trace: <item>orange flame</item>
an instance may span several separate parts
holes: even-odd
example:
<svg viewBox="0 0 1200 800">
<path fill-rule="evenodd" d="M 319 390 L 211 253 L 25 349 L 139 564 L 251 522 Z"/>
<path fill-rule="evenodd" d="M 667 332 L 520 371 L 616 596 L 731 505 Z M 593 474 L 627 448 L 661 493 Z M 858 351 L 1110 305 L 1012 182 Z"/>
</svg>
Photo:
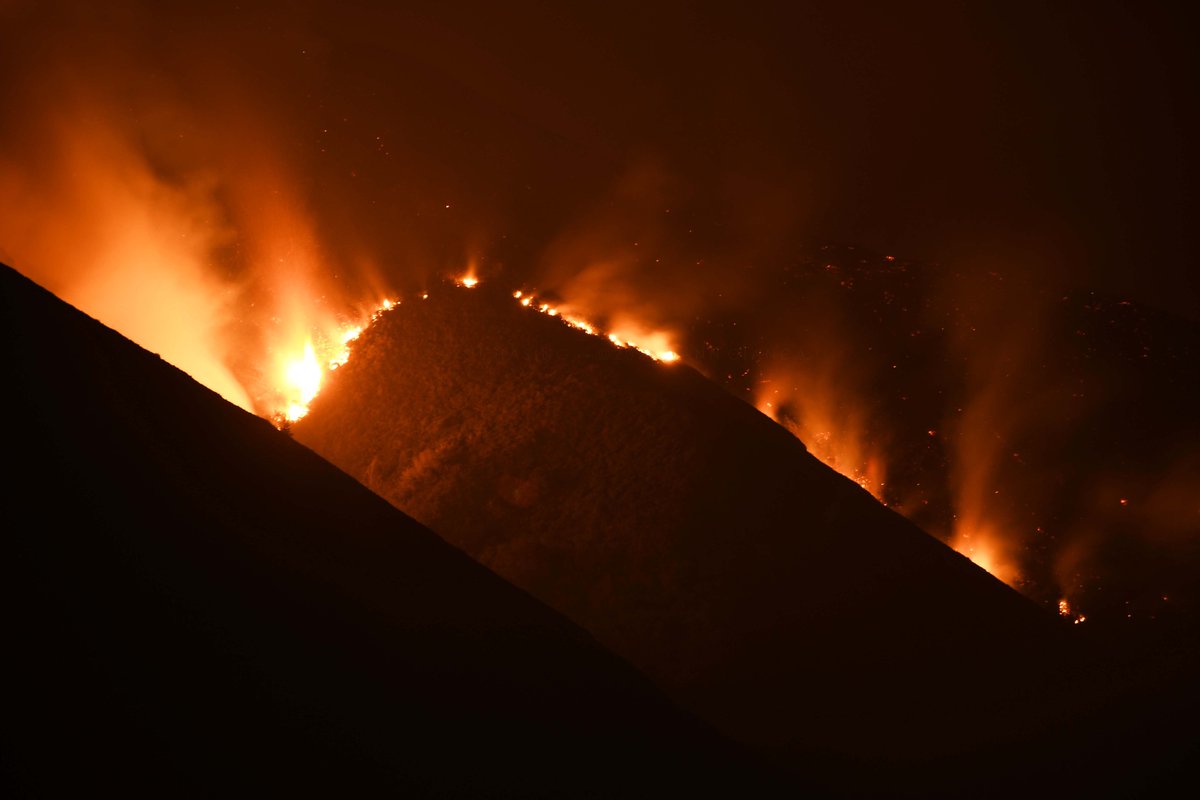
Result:
<svg viewBox="0 0 1200 800">
<path fill-rule="evenodd" d="M 1019 568 L 1005 546 L 1010 539 L 999 535 L 991 525 L 979 522 L 971 524 L 960 524 L 950 543 L 955 550 L 1004 583 L 1014 585 L 1020 578 Z"/>
<path fill-rule="evenodd" d="M 670 364 L 680 361 L 681 357 L 672 341 L 671 335 L 665 331 L 649 329 L 628 317 L 617 317 L 611 330 L 605 331 L 569 306 L 560 307 L 544 302 L 538 303 L 532 292 L 516 291 L 511 295 L 524 307 L 529 308 L 551 317 L 559 318 L 567 325 L 590 335 L 605 338 L 618 348 L 635 350 L 658 362 Z"/>
<path fill-rule="evenodd" d="M 351 354 L 351 346 L 368 326 L 386 312 L 394 308 L 397 302 L 385 298 L 364 321 L 358 324 L 341 324 L 340 329 L 330 333 L 318 331 L 306 335 L 302 344 L 293 349 L 284 349 L 283 352 L 295 353 L 298 348 L 302 354 L 283 356 L 279 360 L 274 418 L 282 422 L 296 422 L 307 414 L 311 403 L 320 391 L 326 372 L 335 370 L 347 363 Z"/>
<path fill-rule="evenodd" d="M 279 362 L 274 417 L 282 423 L 291 423 L 301 419 L 308 413 L 310 405 L 320 391 L 325 372 L 335 370 L 347 363 L 351 355 L 351 346 L 368 327 L 383 314 L 398 305 L 398 301 L 384 299 L 361 324 L 343 324 L 334 332 L 310 332 L 302 336 L 303 343 L 282 351 L 294 354 L 298 348 L 302 354 L 283 357 Z M 681 356 L 672 348 L 668 334 L 639 327 L 625 320 L 623 331 L 630 331 L 638 340 L 612 332 L 604 333 L 598 327 L 578 316 L 565 313 L 558 307 L 545 303 L 534 304 L 535 295 L 519 290 L 511 294 L 522 306 L 559 319 L 565 324 L 590 335 L 606 338 L 617 347 L 633 349 L 658 362 L 670 364 L 681 360 Z M 472 273 L 453 280 L 457 287 L 471 289 L 480 282 Z M 428 299 L 428 292 L 420 294 L 422 299 Z"/>
<path fill-rule="evenodd" d="M 826 465 L 857 483 L 885 505 L 886 465 L 882 455 L 869 445 L 861 433 L 865 427 L 863 417 L 850 406 L 839 402 L 839 394 L 827 385 L 813 384 L 803 387 L 760 389 L 755 405 L 760 411 L 773 419 L 802 441 L 811 453 Z M 763 383 L 764 387 L 776 383 L 769 380 Z"/>
<path fill-rule="evenodd" d="M 291 396 L 284 415 L 288 421 L 293 422 L 303 417 L 308 412 L 308 405 L 316 396 L 320 388 L 323 372 L 310 339 L 305 343 L 303 356 L 284 365 L 284 383 L 287 393 Z"/>
</svg>

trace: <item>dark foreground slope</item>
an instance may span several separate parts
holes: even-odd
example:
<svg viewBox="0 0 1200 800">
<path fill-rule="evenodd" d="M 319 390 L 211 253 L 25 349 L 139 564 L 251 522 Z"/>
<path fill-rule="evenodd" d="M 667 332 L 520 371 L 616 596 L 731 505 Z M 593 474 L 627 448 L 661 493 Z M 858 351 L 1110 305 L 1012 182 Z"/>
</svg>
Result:
<svg viewBox="0 0 1200 800">
<path fill-rule="evenodd" d="M 650 683 L 571 623 L 489 572 L 265 422 L 238 410 L 176 370 L 5 268 L 0 268 L 0 331 L 5 369 L 4 604 L 5 699 L 2 726 L 4 794 L 62 794 L 85 787 L 177 795 L 259 791 L 363 795 L 395 790 L 406 795 L 637 795 L 740 782 L 750 774 L 726 746 L 672 707 Z"/>
<path fill-rule="evenodd" d="M 349 364 L 337 371 L 294 435 L 492 568 L 581 623 L 719 729 L 795 765 L 818 753 L 822 778 L 838 789 L 1003 792 L 1096 755 L 1090 744 L 1056 738 L 1097 696 L 1073 689 L 1082 682 L 1055 619 L 877 502 L 857 485 L 823 466 L 783 429 L 682 365 L 661 365 L 519 307 L 500 293 L 446 289 L 385 316 L 360 339 Z"/>
</svg>

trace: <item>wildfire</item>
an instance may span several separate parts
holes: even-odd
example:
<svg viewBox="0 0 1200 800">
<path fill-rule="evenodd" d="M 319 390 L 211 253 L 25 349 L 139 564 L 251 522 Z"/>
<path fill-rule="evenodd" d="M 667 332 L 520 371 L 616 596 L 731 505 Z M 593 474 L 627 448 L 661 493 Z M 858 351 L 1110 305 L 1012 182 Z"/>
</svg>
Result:
<svg viewBox="0 0 1200 800">
<path fill-rule="evenodd" d="M 311 403 L 319 392 L 326 372 L 335 370 L 347 363 L 351 354 L 351 346 L 371 323 L 400 302 L 385 298 L 362 324 L 345 324 L 332 334 L 321 335 L 311 334 L 306 337 L 298 355 L 284 359 L 282 363 L 279 395 L 283 400 L 273 416 L 281 425 L 298 421 L 307 414 Z M 565 324 L 590 335 L 606 338 L 615 346 L 635 350 L 658 362 L 671 364 L 682 359 L 670 344 L 667 334 L 653 331 L 628 332 L 624 335 L 616 331 L 606 332 L 579 316 L 544 302 L 538 302 L 534 295 L 516 290 L 512 295 L 522 306 L 559 319 Z M 473 270 L 454 279 L 454 286 L 472 290 L 481 283 Z M 421 299 L 429 299 L 429 292 L 420 294 Z"/>
<path fill-rule="evenodd" d="M 950 544 L 955 550 L 992 575 L 1010 586 L 1015 585 L 1020 576 L 1019 570 L 998 542 L 1004 541 L 987 526 L 981 525 L 960 525 L 956 534 Z"/>
<path fill-rule="evenodd" d="M 572 312 L 545 302 L 539 302 L 533 294 L 522 291 L 516 291 L 511 295 L 520 305 L 551 317 L 559 318 L 566 325 L 590 335 L 606 338 L 610 343 L 619 348 L 635 350 L 655 361 L 668 364 L 680 361 L 681 357 L 670 342 L 669 334 L 659 331 L 647 331 L 626 321 L 617 325 L 612 331 L 603 331 L 597 326 Z"/>
<path fill-rule="evenodd" d="M 756 406 L 758 410 L 770 417 L 803 442 L 810 452 L 825 465 L 856 482 L 882 503 L 887 504 L 885 497 L 886 471 L 883 459 L 855 432 L 863 429 L 863 423 L 860 419 L 839 409 L 836 404 L 829 401 L 829 392 L 821 387 L 810 387 L 808 392 L 795 388 L 786 393 L 777 388 L 759 391 Z"/>
<path fill-rule="evenodd" d="M 1058 611 L 1061 616 L 1068 619 L 1072 618 L 1073 612 L 1069 602 L 1066 598 L 1061 598 L 1058 602 Z M 1079 624 L 1085 622 L 1087 618 L 1085 614 L 1079 614 L 1073 618 L 1073 624 Z"/>
<path fill-rule="evenodd" d="M 318 393 L 321 383 L 323 372 L 311 340 L 305 343 L 303 355 L 298 359 L 287 364 L 285 368 L 286 385 L 295 399 L 289 403 L 284 417 L 291 423 L 303 417 L 308 412 L 308 406 Z"/>
<path fill-rule="evenodd" d="M 367 321 L 361 324 L 345 324 L 332 335 L 310 334 L 305 340 L 299 355 L 283 359 L 280 369 L 281 375 L 279 395 L 282 400 L 281 407 L 275 413 L 275 419 L 282 423 L 291 423 L 302 419 L 308 412 L 310 404 L 319 392 L 326 372 L 334 370 L 342 366 L 349 360 L 352 344 L 374 320 L 397 305 L 396 301 L 385 299 L 371 312 Z"/>
</svg>

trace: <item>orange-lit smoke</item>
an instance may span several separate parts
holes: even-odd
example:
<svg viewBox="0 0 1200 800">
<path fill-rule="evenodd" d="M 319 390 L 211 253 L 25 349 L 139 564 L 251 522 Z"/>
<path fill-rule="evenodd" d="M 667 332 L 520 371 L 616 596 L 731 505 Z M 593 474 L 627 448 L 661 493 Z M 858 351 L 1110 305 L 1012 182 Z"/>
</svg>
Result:
<svg viewBox="0 0 1200 800">
<path fill-rule="evenodd" d="M 1024 579 L 1022 564 L 1034 536 L 1042 532 L 1033 521 L 1020 520 L 1017 509 L 1032 499 L 1034 476 L 1022 459 L 1021 444 L 1036 434 L 1047 440 L 1052 430 L 1063 425 L 1054 406 L 1039 407 L 1038 399 L 1043 393 L 1030 390 L 1035 381 L 1031 367 L 1039 362 L 1039 348 L 1045 346 L 1043 300 L 1021 283 L 1013 283 L 995 273 L 968 278 L 960 277 L 956 285 L 946 287 L 951 297 L 943 303 L 970 322 L 956 326 L 950 352 L 962 358 L 963 406 L 948 409 L 943 425 L 949 433 L 949 486 L 955 514 L 950 545 L 1004 582 L 1017 587 Z"/>
<path fill-rule="evenodd" d="M 226 330 L 238 299 L 238 287 L 210 267 L 211 252 L 227 244 L 231 235 L 213 198 L 214 184 L 200 175 L 174 183 L 161 180 L 143 154 L 134 150 L 124 133 L 106 124 L 96 110 L 83 103 L 42 116 L 37 152 L 0 152 L 0 256 L 73 304 L 150 349 L 243 408 L 251 408 L 249 396 L 226 365 Z"/>
<path fill-rule="evenodd" d="M 998 468 L 1004 457 L 1008 432 L 1003 426 L 1005 415 L 1001 407 L 1004 397 L 1000 386 L 981 386 L 957 421 L 957 431 L 952 440 L 954 449 L 950 481 L 955 511 L 954 527 L 950 545 L 1004 582 L 1015 585 L 1020 577 L 1019 559 L 1016 550 L 1021 544 L 1011 517 L 1011 499 L 1002 493 L 1005 486 Z"/>
<path fill-rule="evenodd" d="M 345 264 L 327 248 L 283 136 L 286 130 L 248 91 L 233 56 L 212 54 L 201 34 L 183 36 L 169 48 L 146 33 L 134 9 L 68 7 L 59 18 L 30 7 L 31 20 L 28 47 L 12 57 L 23 71 L 22 79 L 0 82 L 5 111 L 0 125 L 0 258 L 69 301 L 178 367 L 237 405 L 265 416 L 293 416 L 312 389 L 295 387 L 295 362 L 316 358 L 324 364 L 339 357 L 346 329 L 363 325 L 385 292 L 356 264 Z M 353 271 L 360 303 L 346 302 L 347 273 Z"/>
<path fill-rule="evenodd" d="M 618 315 L 615 324 L 609 329 L 590 321 L 580 312 L 570 305 L 557 305 L 540 300 L 533 292 L 518 290 L 511 295 L 521 306 L 560 320 L 566 325 L 589 335 L 602 337 L 615 347 L 633 349 L 656 361 L 669 364 L 682 360 L 668 333 L 648 329 L 631 319 Z M 478 282 L 459 278 L 456 285 L 466 288 L 473 288 Z"/>
<path fill-rule="evenodd" d="M 716 309 L 731 303 L 734 292 L 713 291 L 711 266 L 689 249 L 679 209 L 672 207 L 675 193 L 669 173 L 658 163 L 641 162 L 628 169 L 591 209 L 573 220 L 544 251 L 538 284 L 553 299 L 543 300 L 568 317 L 587 321 L 620 346 L 632 346 L 662 361 L 676 360 L 684 342 L 683 327 L 697 309 Z"/>
<path fill-rule="evenodd" d="M 869 412 L 847 378 L 840 379 L 835 367 L 808 372 L 776 370 L 760 381 L 755 398 L 757 408 L 783 425 L 805 444 L 810 452 L 828 466 L 855 481 L 882 502 L 887 503 L 885 452 L 880 442 L 870 440 L 870 432 L 874 426 Z"/>
</svg>

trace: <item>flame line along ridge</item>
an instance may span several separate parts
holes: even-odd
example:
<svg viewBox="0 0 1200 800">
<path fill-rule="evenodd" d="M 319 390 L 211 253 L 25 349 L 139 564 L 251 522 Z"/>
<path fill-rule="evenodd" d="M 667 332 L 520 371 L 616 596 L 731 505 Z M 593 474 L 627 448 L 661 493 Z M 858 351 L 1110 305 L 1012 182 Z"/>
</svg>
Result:
<svg viewBox="0 0 1200 800">
<path fill-rule="evenodd" d="M 617 348 L 635 350 L 657 362 L 670 364 L 681 360 L 681 356 L 672 348 L 653 349 L 640 345 L 632 339 L 624 337 L 615 332 L 602 332 L 593 324 L 578 316 L 563 312 L 557 307 L 545 302 L 539 302 L 534 294 L 516 290 L 512 296 L 524 307 L 543 314 L 560 319 L 566 325 L 591 335 L 606 339 Z"/>
<path fill-rule="evenodd" d="M 282 371 L 283 379 L 279 394 L 283 399 L 281 406 L 272 414 L 271 421 L 281 429 L 301 419 L 308 413 L 310 405 L 319 392 L 324 380 L 325 373 L 335 370 L 347 363 L 351 354 L 351 345 L 362 333 L 382 315 L 399 305 L 399 301 L 386 298 L 371 313 L 365 323 L 345 326 L 332 339 L 326 337 L 325 345 L 321 347 L 323 358 L 318 357 L 318 348 L 314 343 L 315 334 L 310 334 L 304 342 L 302 356 L 283 362 Z"/>
<path fill-rule="evenodd" d="M 364 324 L 346 326 L 334 338 L 336 342 L 327 348 L 324 359 L 319 357 L 311 335 L 304 342 L 302 355 L 284 362 L 281 395 L 285 400 L 270 418 L 280 429 L 303 418 L 320 390 L 326 373 L 334 371 L 348 362 L 352 353 L 352 345 L 362 333 L 384 314 L 400 305 L 401 300 L 384 299 L 373 311 Z M 677 351 L 666 344 L 667 336 L 663 333 L 653 333 L 651 337 L 663 339 L 664 345 L 656 348 L 637 343 L 636 337 L 622 335 L 615 331 L 605 332 L 578 315 L 565 312 L 550 303 L 539 302 L 533 293 L 519 290 L 511 294 L 521 306 L 560 320 L 566 325 L 589 335 L 605 339 L 617 348 L 634 350 L 659 363 L 670 364 L 682 360 Z M 471 289 L 481 284 L 475 275 L 466 275 L 453 280 L 455 287 Z M 429 293 L 424 291 L 419 298 L 428 299 Z"/>
</svg>

